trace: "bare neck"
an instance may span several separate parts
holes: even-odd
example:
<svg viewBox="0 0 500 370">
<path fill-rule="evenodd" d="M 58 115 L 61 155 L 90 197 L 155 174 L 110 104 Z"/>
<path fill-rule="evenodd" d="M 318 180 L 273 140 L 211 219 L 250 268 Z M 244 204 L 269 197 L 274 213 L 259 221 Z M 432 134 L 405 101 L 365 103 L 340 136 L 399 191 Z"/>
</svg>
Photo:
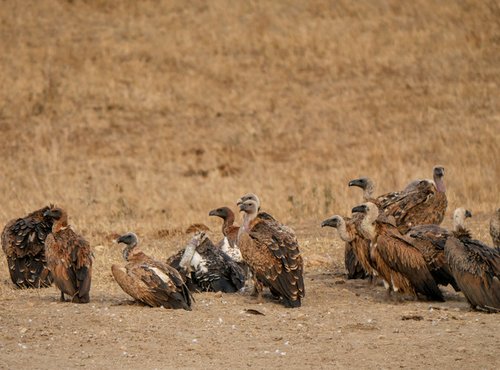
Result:
<svg viewBox="0 0 500 370">
<path fill-rule="evenodd" d="M 62 215 L 62 216 L 59 220 L 55 221 L 52 227 L 52 232 L 55 233 L 56 233 L 67 228 L 68 226 L 68 220 L 66 215 Z"/>
<path fill-rule="evenodd" d="M 353 236 L 348 233 L 345 220 L 343 219 L 339 219 L 341 220 L 338 226 L 337 225 L 337 230 L 342 240 L 346 242 L 351 242 L 354 238 Z"/>
<path fill-rule="evenodd" d="M 434 182 L 436 186 L 437 191 L 443 193 L 447 192 L 446 191 L 446 188 L 444 182 L 443 177 L 434 176 Z"/>
<path fill-rule="evenodd" d="M 222 227 L 222 231 L 223 235 L 227 236 L 229 232 L 231 227 L 233 226 L 235 218 L 234 215 L 235 214 L 229 213 L 225 219 L 224 217 L 224 221 Z"/>
</svg>

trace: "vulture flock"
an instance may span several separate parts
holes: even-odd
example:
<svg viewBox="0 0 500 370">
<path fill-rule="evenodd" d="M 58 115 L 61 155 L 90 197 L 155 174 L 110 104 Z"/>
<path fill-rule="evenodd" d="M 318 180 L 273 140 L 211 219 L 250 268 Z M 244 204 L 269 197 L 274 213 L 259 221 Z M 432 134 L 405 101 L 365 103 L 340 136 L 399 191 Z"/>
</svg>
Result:
<svg viewBox="0 0 500 370">
<path fill-rule="evenodd" d="M 340 237 L 345 243 L 345 265 L 348 279 L 369 279 L 373 285 L 380 281 L 384 284 L 388 296 L 405 295 L 437 301 L 445 301 L 439 286 L 451 285 L 456 292 L 462 292 L 472 308 L 489 312 L 500 312 L 500 208 L 496 210 L 489 224 L 493 248 L 474 238 L 464 224 L 471 212 L 463 208 L 455 209 L 453 216 L 453 227 L 450 231 L 440 226 L 446 212 L 447 202 L 443 167 L 436 166 L 433 170 L 433 180 L 422 179 L 413 181 L 403 190 L 375 196 L 375 183 L 367 177 L 351 180 L 348 185 L 361 188 L 363 192 L 362 203 L 353 207 L 351 217 L 335 215 L 323 221 L 320 225 L 336 228 Z M 305 294 L 303 260 L 296 235 L 291 228 L 281 223 L 268 213 L 262 211 L 259 197 L 250 193 L 241 197 L 236 204 L 242 215 L 241 226 L 235 225 L 235 215 L 229 206 L 213 209 L 207 214 L 222 219 L 222 239 L 215 243 L 202 231 L 195 231 L 186 246 L 170 257 L 163 260 L 149 256 L 139 249 L 139 237 L 131 231 L 122 235 L 115 241 L 122 246 L 123 264 L 112 264 L 111 274 L 122 290 L 137 301 L 148 306 L 192 310 L 193 293 L 206 291 L 232 293 L 250 291 L 261 302 L 264 288 L 268 289 L 274 300 L 289 308 L 300 307 Z M 19 288 L 36 288 L 47 287 L 54 283 L 61 293 L 61 301 L 69 300 L 75 303 L 89 303 L 94 254 L 89 242 L 70 226 L 66 210 L 50 205 L 7 223 L 1 235 L 2 248 L 6 256 L 12 282 Z"/>
</svg>

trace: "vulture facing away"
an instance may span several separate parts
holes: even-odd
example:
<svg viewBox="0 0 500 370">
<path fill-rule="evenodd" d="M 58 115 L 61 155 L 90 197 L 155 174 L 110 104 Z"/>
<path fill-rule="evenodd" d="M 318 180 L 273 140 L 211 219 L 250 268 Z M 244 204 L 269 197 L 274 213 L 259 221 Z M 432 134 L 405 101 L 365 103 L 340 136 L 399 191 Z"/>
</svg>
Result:
<svg viewBox="0 0 500 370">
<path fill-rule="evenodd" d="M 360 224 L 360 231 L 362 235 L 371 240 L 371 257 L 375 267 L 380 276 L 384 279 L 386 287 L 395 291 L 399 291 L 412 294 L 420 293 L 430 299 L 440 301 L 444 301 L 443 295 L 437 286 L 420 251 L 406 238 L 400 234 L 397 228 L 389 222 L 384 214 L 380 214 L 378 207 L 374 204 L 369 202 L 351 209 L 353 213 L 359 212 L 365 216 Z"/>
<path fill-rule="evenodd" d="M 478 240 L 472 239 L 470 232 L 463 227 L 459 227 L 454 231 L 452 236 L 447 239 L 445 246 L 445 255 L 453 275 L 458 285 L 473 309 L 484 310 L 490 312 L 500 312 L 500 252 L 490 247 Z M 455 217 L 466 218 L 464 209 L 457 209 Z"/>
<path fill-rule="evenodd" d="M 12 220 L 6 224 L 1 236 L 2 248 L 7 258 L 7 262 L 11 279 L 14 284 L 20 288 L 31 288 L 46 287 L 52 285 L 53 279 L 46 265 L 45 242 L 47 235 L 51 233 L 53 221 L 50 217 L 44 216 L 44 213 L 54 206 L 48 206 L 30 213 L 25 217 Z"/>
<path fill-rule="evenodd" d="M 354 219 L 346 218 L 345 219 L 338 215 L 335 215 L 321 222 L 321 227 L 329 226 L 330 227 L 336 228 L 341 238 L 345 243 L 344 260 L 347 273 L 348 279 L 363 279 L 369 276 L 373 276 L 373 269 L 370 262 L 370 241 L 362 236 L 357 232 Z"/>
<path fill-rule="evenodd" d="M 234 225 L 235 216 L 233 212 L 230 208 L 226 207 L 222 207 L 210 211 L 208 216 L 213 216 L 220 217 L 223 221 L 222 228 L 222 232 L 225 238 L 218 244 L 223 252 L 224 252 L 236 262 L 241 263 L 242 259 L 241 253 L 237 245 L 237 238 L 239 230 L 238 226 Z"/>
<path fill-rule="evenodd" d="M 244 212 L 243 225 L 239 228 L 238 243 L 243 257 L 249 266 L 255 279 L 255 289 L 260 300 L 263 286 L 267 286 L 275 297 L 279 297 L 286 307 L 300 307 L 301 301 L 305 294 L 303 275 L 303 262 L 296 236 L 290 233 L 290 229 L 283 226 L 273 219 L 261 218 L 258 213 L 259 205 L 255 200 L 250 199 L 239 203 L 240 211 Z"/>
<path fill-rule="evenodd" d="M 125 292 L 136 300 L 152 307 L 157 307 L 162 306 L 169 309 L 184 309 L 190 311 L 192 302 L 190 293 L 181 276 L 178 271 L 171 267 L 146 255 L 137 247 L 138 243 L 138 237 L 133 233 L 128 233 L 121 236 L 117 239 L 117 243 L 122 243 L 126 246 L 123 250 L 123 257 L 127 262 L 124 267 L 114 264 L 111 269 L 114 278 L 119 285 Z"/>
<path fill-rule="evenodd" d="M 47 236 L 45 244 L 46 248 L 47 266 L 51 272 L 55 283 L 61 292 L 61 301 L 65 301 L 64 294 L 70 295 L 72 303 L 88 303 L 90 299 L 89 294 L 91 283 L 93 256 L 90 245 L 83 237 L 74 232 L 68 222 L 67 212 L 60 208 L 52 208 L 44 212 L 44 216 L 52 218 L 53 221 L 52 232 Z"/>
<path fill-rule="evenodd" d="M 500 251 L 500 208 L 498 208 L 493 215 L 490 221 L 490 233 L 493 243 L 494 247 L 499 251 Z"/>
<path fill-rule="evenodd" d="M 233 293 L 238 291 L 245 286 L 245 273 L 241 266 L 219 248 L 215 246 L 207 236 L 203 233 L 196 233 L 186 247 L 168 259 L 167 263 L 180 272 L 185 279 L 187 285 L 191 291 L 200 292 L 218 292 Z"/>
<path fill-rule="evenodd" d="M 373 202 L 371 198 L 374 187 L 370 180 L 365 178 L 353 180 L 348 184 L 351 186 L 360 186 L 364 191 L 364 195 L 365 201 L 369 201 L 376 204 L 379 208 L 383 209 L 385 214 L 395 218 L 397 227 L 401 233 L 405 233 L 413 226 L 425 224 L 434 224 L 438 225 L 443 221 L 447 206 L 447 200 L 445 190 L 445 185 L 443 179 L 445 171 L 443 167 L 437 166 L 433 168 L 433 180 L 416 180 L 410 183 L 403 191 L 387 193 L 378 197 Z"/>
</svg>

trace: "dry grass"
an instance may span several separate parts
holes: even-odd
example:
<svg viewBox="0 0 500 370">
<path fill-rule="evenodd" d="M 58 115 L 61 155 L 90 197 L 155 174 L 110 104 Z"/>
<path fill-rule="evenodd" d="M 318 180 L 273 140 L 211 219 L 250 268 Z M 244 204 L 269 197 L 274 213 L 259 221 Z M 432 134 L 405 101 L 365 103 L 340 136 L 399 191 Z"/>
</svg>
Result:
<svg viewBox="0 0 500 370">
<path fill-rule="evenodd" d="M 96 244 L 108 243 L 110 234 L 133 229 L 152 242 L 162 239 L 160 230 L 181 230 L 193 222 L 203 222 L 218 230 L 218 222 L 207 217 L 208 210 L 221 205 L 232 205 L 243 192 L 253 191 L 261 195 L 265 208 L 287 223 L 296 224 L 307 220 L 316 222 L 332 213 L 346 214 L 361 195 L 345 185 L 350 178 L 366 174 L 376 179 L 380 192 L 398 189 L 416 177 L 430 177 L 432 166 L 439 163 L 446 167 L 450 209 L 464 204 L 477 213 L 490 213 L 498 204 L 500 168 L 500 95 L 500 9 L 495 1 L 474 2 L 324 1 L 279 1 L 273 2 L 123 1 L 118 4 L 101 1 L 46 1 L 3 2 L 0 17 L 0 155 L 2 167 L 0 223 L 52 202 L 66 206 L 75 225 Z"/>
</svg>

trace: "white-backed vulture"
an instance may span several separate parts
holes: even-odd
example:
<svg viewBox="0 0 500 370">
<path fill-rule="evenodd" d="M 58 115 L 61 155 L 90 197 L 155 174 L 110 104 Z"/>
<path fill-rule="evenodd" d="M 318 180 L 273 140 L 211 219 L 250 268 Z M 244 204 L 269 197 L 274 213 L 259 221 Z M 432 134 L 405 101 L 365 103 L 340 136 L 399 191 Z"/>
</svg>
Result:
<svg viewBox="0 0 500 370">
<path fill-rule="evenodd" d="M 51 231 L 53 222 L 52 218 L 44 216 L 44 213 L 54 206 L 51 205 L 35 211 L 22 218 L 15 219 L 8 222 L 4 228 L 1 236 L 2 248 L 7 258 L 7 262 L 11 279 L 14 284 L 20 288 L 31 288 L 46 287 L 52 284 L 53 279 L 46 265 L 45 244 L 46 237 Z"/>
<path fill-rule="evenodd" d="M 500 251 L 500 208 L 498 208 L 492 216 L 490 220 L 490 236 L 491 236 L 494 247 L 499 251 Z"/>
<path fill-rule="evenodd" d="M 336 228 L 341 238 L 345 243 L 344 260 L 348 279 L 363 279 L 369 276 L 373 276 L 373 269 L 370 262 L 370 241 L 362 236 L 357 232 L 354 219 L 344 218 L 338 215 L 335 215 L 321 222 L 321 227 L 329 226 L 330 227 Z"/>
<path fill-rule="evenodd" d="M 490 247 L 478 240 L 472 239 L 470 232 L 464 227 L 458 227 L 447 240 L 445 246 L 445 255 L 453 275 L 458 285 L 472 308 L 483 310 L 490 312 L 500 312 L 500 252 Z M 454 218 L 466 218 L 464 208 L 455 210 Z"/>
<path fill-rule="evenodd" d="M 243 257 L 249 266 L 255 278 L 255 288 L 260 300 L 263 286 L 268 287 L 273 295 L 280 298 L 285 307 L 300 307 L 305 291 L 303 277 L 303 262 L 296 237 L 290 234 L 289 229 L 281 226 L 277 221 L 258 217 L 258 203 L 251 199 L 239 203 L 240 211 L 244 212 L 243 223 L 239 230 L 238 243 Z"/>
<path fill-rule="evenodd" d="M 169 309 L 184 309 L 190 311 L 192 302 L 191 295 L 180 274 L 174 268 L 152 258 L 143 253 L 138 247 L 138 239 L 136 234 L 130 232 L 120 236 L 116 242 L 125 244 L 123 251 L 123 257 L 127 262 L 124 267 L 114 264 L 111 269 L 114 278 L 123 291 L 136 300 L 152 307 L 157 307 L 162 306 Z"/>
<path fill-rule="evenodd" d="M 209 216 L 214 216 L 222 218 L 223 222 L 222 227 L 222 232 L 225 238 L 218 244 L 223 252 L 224 252 L 236 262 L 241 263 L 242 259 L 241 253 L 237 245 L 237 239 L 239 228 L 239 226 L 234 225 L 235 216 L 233 212 L 230 208 L 226 207 L 220 207 L 209 212 Z"/>
<path fill-rule="evenodd" d="M 376 269 L 387 285 L 395 291 L 401 291 L 404 293 L 420 293 L 430 299 L 440 301 L 444 300 L 443 296 L 427 267 L 426 263 L 421 253 L 408 239 L 401 235 L 396 227 L 389 222 L 384 214 L 380 214 L 377 206 L 370 201 L 352 209 L 353 214 L 357 212 L 362 213 L 364 217 L 360 225 L 360 230 L 363 235 L 371 240 L 371 257 Z"/>
<path fill-rule="evenodd" d="M 364 178 L 353 180 L 348 184 L 351 186 L 360 186 L 364 191 L 364 197 L 382 209 L 387 216 L 393 216 L 400 232 L 404 234 L 413 226 L 425 224 L 434 224 L 438 225 L 443 221 L 447 206 L 446 190 L 443 179 L 444 175 L 444 168 L 436 165 L 433 169 L 433 180 L 416 180 L 412 182 L 402 191 L 389 193 L 379 196 L 373 202 L 371 199 L 374 186 L 371 180 Z M 367 190 L 371 186 L 371 190 Z"/>
<path fill-rule="evenodd" d="M 219 248 L 214 245 L 205 233 L 196 233 L 185 248 L 169 258 L 167 262 L 168 264 L 178 270 L 181 275 L 185 278 L 186 284 L 191 291 L 198 292 L 216 292 L 221 291 L 227 293 L 233 293 L 238 291 L 245 286 L 245 273 L 241 266 Z"/>
<path fill-rule="evenodd" d="M 65 301 L 64 293 L 69 295 L 73 303 L 88 303 L 90 299 L 89 295 L 91 284 L 93 254 L 89 243 L 80 235 L 75 232 L 68 223 L 68 217 L 66 211 L 60 208 L 52 208 L 44 212 L 44 216 L 52 218 L 53 221 L 52 232 L 47 236 L 45 244 L 46 249 L 47 267 L 51 272 L 55 283 L 61 292 L 61 301 Z"/>
</svg>

